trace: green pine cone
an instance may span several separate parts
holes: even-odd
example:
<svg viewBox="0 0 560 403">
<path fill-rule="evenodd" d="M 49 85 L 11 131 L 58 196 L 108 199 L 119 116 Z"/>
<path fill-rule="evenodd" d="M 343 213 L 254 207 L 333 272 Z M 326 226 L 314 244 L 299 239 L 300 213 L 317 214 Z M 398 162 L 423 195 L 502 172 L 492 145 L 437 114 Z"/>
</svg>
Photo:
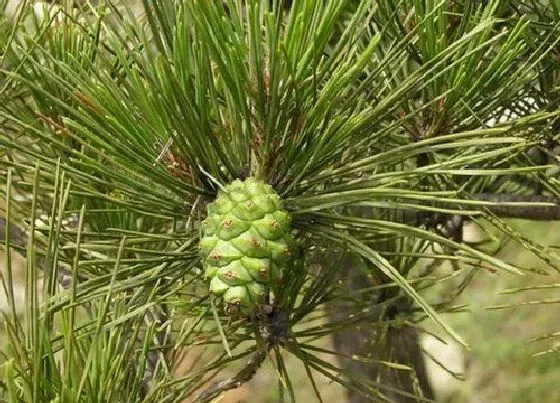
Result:
<svg viewBox="0 0 560 403">
<path fill-rule="evenodd" d="M 258 312 L 272 290 L 279 284 L 292 253 L 293 241 L 291 234 L 291 217 L 282 207 L 280 198 L 270 185 L 250 177 L 244 181 L 236 180 L 219 191 L 216 200 L 208 205 L 208 216 L 202 223 L 202 236 L 200 247 L 206 277 L 210 279 L 210 292 L 217 296 L 222 296 L 227 311 L 246 315 Z"/>
</svg>

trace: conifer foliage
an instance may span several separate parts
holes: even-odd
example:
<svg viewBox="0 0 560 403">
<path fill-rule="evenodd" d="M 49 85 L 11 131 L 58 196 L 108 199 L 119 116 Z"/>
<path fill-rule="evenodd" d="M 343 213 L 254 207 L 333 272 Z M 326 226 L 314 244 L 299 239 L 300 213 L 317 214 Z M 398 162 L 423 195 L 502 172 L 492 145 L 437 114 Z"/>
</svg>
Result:
<svg viewBox="0 0 560 403">
<path fill-rule="evenodd" d="M 560 47 L 560 7 L 557 2 L 463 1 L 283 0 L 144 0 L 99 2 L 23 3 L 9 15 L 1 14 L 0 33 L 0 162 L 4 245 L 26 255 L 24 304 L 15 301 L 14 268 L 8 253 L 2 282 L 8 305 L 4 312 L 6 342 L 0 395 L 8 401 L 73 402 L 147 402 L 210 401 L 252 379 L 257 371 L 275 371 L 280 399 L 298 400 L 284 359 L 288 353 L 300 360 L 318 401 L 329 401 L 316 384 L 319 377 L 337 382 L 365 401 L 426 401 L 433 397 L 419 382 L 423 365 L 389 346 L 381 356 L 370 356 L 366 343 L 349 357 L 327 344 L 330 336 L 365 328 L 367 343 L 382 344 L 392 331 L 420 331 L 419 321 L 430 320 L 446 336 L 467 345 L 440 314 L 463 310 L 453 302 L 475 275 L 484 270 L 520 275 L 529 271 L 462 240 L 461 223 L 470 220 L 513 238 L 543 262 L 538 274 L 555 272 L 559 258 L 552 249 L 518 235 L 503 218 L 559 219 L 560 183 L 557 178 L 558 81 L 557 58 Z M 343 362 L 349 360 L 403 374 L 416 388 L 384 376 L 364 377 Z M 442 298 L 430 291 L 441 284 L 451 284 L 453 291 Z M 451 274 L 436 270 L 446 263 L 454 269 Z"/>
</svg>

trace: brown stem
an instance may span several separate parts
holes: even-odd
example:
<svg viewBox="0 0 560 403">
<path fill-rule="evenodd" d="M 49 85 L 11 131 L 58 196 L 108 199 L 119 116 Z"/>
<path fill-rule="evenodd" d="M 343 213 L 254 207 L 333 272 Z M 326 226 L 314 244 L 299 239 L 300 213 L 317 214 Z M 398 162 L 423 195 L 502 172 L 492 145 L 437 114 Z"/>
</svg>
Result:
<svg viewBox="0 0 560 403">
<path fill-rule="evenodd" d="M 240 386 L 240 385 L 249 381 L 253 378 L 260 366 L 266 358 L 268 352 L 259 350 L 251 355 L 244 369 L 243 369 L 234 376 L 224 380 L 216 382 L 198 395 L 194 401 L 196 402 L 205 403 L 217 398 L 220 394 L 228 390 L 234 389 Z"/>
<path fill-rule="evenodd" d="M 487 207 L 490 212 L 500 217 L 507 218 L 516 218 L 541 221 L 547 221 L 560 220 L 560 201 L 556 198 L 539 195 L 522 195 L 502 194 L 480 193 L 473 196 L 474 200 L 485 201 L 501 204 Z M 522 206 L 508 205 L 508 203 L 549 203 L 555 205 L 549 206 L 532 206 L 528 205 Z"/>
</svg>

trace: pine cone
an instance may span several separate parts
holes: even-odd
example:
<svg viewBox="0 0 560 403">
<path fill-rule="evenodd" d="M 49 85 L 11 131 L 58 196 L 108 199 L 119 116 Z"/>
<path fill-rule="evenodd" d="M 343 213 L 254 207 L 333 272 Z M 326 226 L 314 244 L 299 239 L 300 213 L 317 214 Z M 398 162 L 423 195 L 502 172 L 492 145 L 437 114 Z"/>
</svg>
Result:
<svg viewBox="0 0 560 403">
<path fill-rule="evenodd" d="M 258 312 L 269 299 L 270 294 L 278 285 L 289 262 L 293 247 L 293 239 L 291 235 L 291 218 L 288 212 L 282 209 L 282 204 L 278 195 L 268 184 L 249 177 L 244 181 L 236 180 L 218 192 L 217 199 L 208 205 L 208 216 L 202 223 L 203 236 L 199 245 L 206 276 L 210 281 L 210 292 L 217 296 L 222 296 L 225 307 L 228 312 L 250 315 Z"/>
</svg>

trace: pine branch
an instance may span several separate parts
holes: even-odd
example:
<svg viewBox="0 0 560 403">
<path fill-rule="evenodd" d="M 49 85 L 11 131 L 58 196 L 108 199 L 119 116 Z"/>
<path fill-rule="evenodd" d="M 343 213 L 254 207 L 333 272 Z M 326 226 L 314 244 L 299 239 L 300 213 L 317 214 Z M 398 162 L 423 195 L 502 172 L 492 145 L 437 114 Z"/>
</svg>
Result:
<svg viewBox="0 0 560 403">
<path fill-rule="evenodd" d="M 175 230 L 205 218 L 204 204 L 215 196 L 215 182 L 225 185 L 240 176 L 260 175 L 274 183 L 296 220 L 311 212 L 329 225 L 324 228 L 310 220 L 295 228 L 303 235 L 319 234 L 313 248 L 330 248 L 333 239 L 345 243 L 344 225 L 354 228 L 360 239 L 351 239 L 355 251 L 399 280 L 395 284 L 414 296 L 437 323 L 445 323 L 408 281 L 407 269 L 431 245 L 450 246 L 450 252 L 433 258 L 437 261 L 459 259 L 452 250 L 465 250 L 470 257 L 481 257 L 505 270 L 514 271 L 514 267 L 465 244 L 461 239 L 464 220 L 487 215 L 538 220 L 558 219 L 558 199 L 484 194 L 500 175 L 507 186 L 513 176 L 522 179 L 549 164 L 534 163 L 506 166 L 537 143 L 541 127 L 549 127 L 558 113 L 540 113 L 527 101 L 541 62 L 560 40 L 556 23 L 537 33 L 538 41 L 526 40 L 532 33 L 525 18 L 500 19 L 498 3 L 488 2 L 476 12 L 461 11 L 461 5 L 404 2 L 387 6 L 371 0 L 330 2 L 248 1 L 209 2 L 201 0 L 170 2 L 144 0 L 142 17 L 125 4 L 103 4 L 95 14 L 79 0 L 46 11 L 41 36 L 21 35 L 24 40 L 14 41 L 12 58 L 17 70 L 6 76 L 28 92 L 29 108 L 20 108 L 7 96 L 0 96 L 0 116 L 18 136 L 0 136 L 0 144 L 9 152 L 4 165 L 22 172 L 17 185 L 26 192 L 36 164 L 41 166 L 39 193 L 56 194 L 53 182 L 61 170 L 72 183 L 66 212 L 86 205 L 82 249 L 76 246 L 73 273 L 87 273 L 89 282 L 79 282 L 67 272 L 60 281 L 65 287 L 74 286 L 72 297 L 56 305 L 57 310 L 70 301 L 71 325 L 66 337 L 64 384 L 71 388 L 74 341 L 74 309 L 106 296 L 107 307 L 121 291 L 127 303 L 118 311 L 99 320 L 99 328 L 118 332 L 120 320 L 133 319 L 133 331 L 149 330 L 136 389 L 159 390 L 155 384 L 165 359 L 162 348 L 169 344 L 160 322 L 172 324 L 172 319 L 151 311 L 149 304 L 175 304 L 193 316 L 199 306 L 184 299 L 184 285 L 201 277 L 187 272 L 200 260 L 196 246 L 181 254 L 171 248 L 177 243 Z M 208 401 L 252 378 L 272 345 L 281 345 L 304 361 L 307 356 L 284 344 L 291 326 L 313 327 L 302 319 L 328 298 L 322 277 L 316 278 L 314 292 L 303 287 L 309 273 L 303 272 L 294 285 L 293 301 L 301 295 L 308 306 L 296 306 L 297 321 L 275 316 L 264 330 L 267 346 L 254 353 L 254 346 L 238 359 L 250 356 L 249 365 L 233 377 L 214 384 L 200 394 L 197 401 Z M 29 242 L 26 225 L 4 228 L 1 234 L 14 233 L 12 247 L 26 254 Z M 336 216 L 332 211 L 352 204 L 366 208 L 379 220 Z M 113 259 L 120 237 L 111 235 L 114 230 L 130 232 L 135 239 L 117 259 Z M 65 240 L 50 239 L 66 258 L 72 254 L 72 232 L 63 227 Z M 350 328 L 347 319 L 314 331 L 323 336 Z M 340 383 L 362 391 L 369 380 L 360 378 Z M 49 265 L 38 245 L 37 260 L 28 270 Z M 115 381 L 117 394 L 133 400 L 124 384 Z M 402 317 L 416 314 L 410 309 L 391 306 Z M 424 249 L 409 247 L 407 239 L 419 239 Z M 503 126 L 486 127 L 498 113 Z M 354 323 L 370 323 L 356 309 Z M 188 345 L 196 330 L 188 329 L 182 342 Z M 137 338 L 130 337 L 125 345 L 136 352 Z M 194 245 L 199 240 L 195 234 L 180 233 Z M 377 297 L 376 290 L 366 286 L 358 291 Z M 538 110 L 557 110 L 550 100 Z M 145 284 L 155 284 L 150 295 L 143 294 Z M 398 362 L 416 359 L 397 355 L 391 357 Z M 413 163 L 418 154 L 426 157 L 425 164 Z M 383 313 L 382 319 L 392 323 L 393 313 Z M 546 99 L 540 88 L 531 98 Z M 90 388 L 86 372 L 80 384 Z M 411 338 L 401 338 L 405 350 Z M 336 370 L 335 382 L 345 377 Z M 105 389 L 93 387 L 92 396 Z M 465 192 L 455 199 L 457 187 Z M 364 301 L 376 307 L 379 300 Z M 107 285 L 112 262 L 115 268 Z M 128 357 L 128 350 L 114 350 Z M 406 242 L 392 244 L 393 237 Z M 246 340 L 256 341 L 249 331 Z"/>
<path fill-rule="evenodd" d="M 501 218 L 512 218 L 539 221 L 551 221 L 560 220 L 560 201 L 555 197 L 539 195 L 519 195 L 509 194 L 479 193 L 470 196 L 471 200 L 494 203 L 490 205 L 483 206 L 485 210 L 494 215 Z M 461 229 L 463 222 L 469 220 L 467 215 L 437 213 L 429 211 L 423 211 L 405 209 L 396 211 L 402 214 L 404 221 L 421 225 L 436 229 L 441 232 L 446 236 L 453 237 L 454 232 Z"/>
<path fill-rule="evenodd" d="M 268 352 L 259 350 L 253 353 L 246 364 L 245 368 L 232 377 L 215 383 L 199 394 L 195 400 L 195 402 L 205 403 L 217 398 L 220 394 L 228 390 L 234 389 L 240 386 L 240 385 L 249 381 L 253 378 L 260 366 L 266 358 Z"/>
<path fill-rule="evenodd" d="M 199 402 L 207 402 L 212 400 L 225 391 L 236 388 L 251 380 L 268 354 L 268 351 L 276 347 L 285 345 L 289 337 L 290 327 L 290 321 L 288 315 L 284 310 L 276 309 L 271 309 L 268 313 L 255 318 L 261 336 L 265 346 L 252 354 L 249 359 L 244 369 L 239 372 L 233 377 L 214 383 L 201 393 L 194 401 Z"/>
<path fill-rule="evenodd" d="M 496 205 L 488 207 L 488 210 L 499 217 L 506 218 L 515 218 L 531 220 L 544 221 L 560 220 L 560 203 L 558 199 L 553 197 L 538 195 L 525 195 L 503 194 L 482 193 L 474 195 L 473 199 L 481 201 L 486 201 L 496 203 Z M 555 205 L 549 206 L 535 206 L 527 205 L 530 203 L 550 203 Z M 507 203 L 521 203 L 526 204 L 517 206 L 513 205 L 507 205 Z"/>
</svg>

